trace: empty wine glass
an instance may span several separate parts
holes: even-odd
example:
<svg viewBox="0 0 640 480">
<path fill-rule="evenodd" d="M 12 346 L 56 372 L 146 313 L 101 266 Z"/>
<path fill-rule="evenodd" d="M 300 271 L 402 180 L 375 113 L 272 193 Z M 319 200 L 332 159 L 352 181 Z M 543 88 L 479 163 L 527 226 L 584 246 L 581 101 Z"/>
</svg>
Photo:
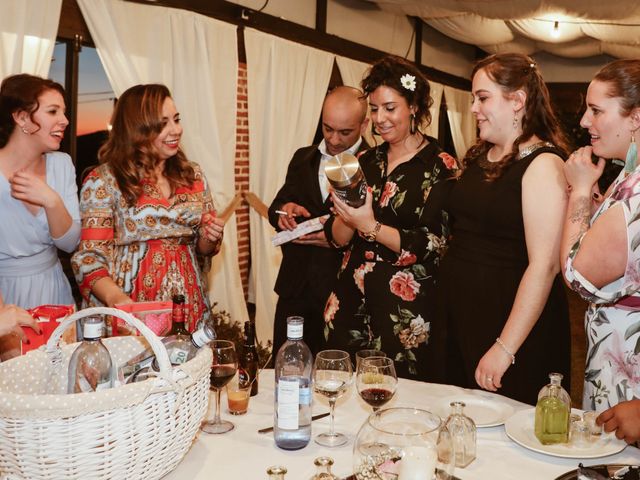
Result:
<svg viewBox="0 0 640 480">
<path fill-rule="evenodd" d="M 345 444 L 348 440 L 347 436 L 334 430 L 334 413 L 336 400 L 347 392 L 352 380 L 352 366 L 350 357 L 347 352 L 339 350 L 325 350 L 318 353 L 315 360 L 313 371 L 314 388 L 315 392 L 324 396 L 329 400 L 330 410 L 330 430 L 315 437 L 316 443 L 329 447 L 339 446 Z"/>
<path fill-rule="evenodd" d="M 377 357 L 374 356 L 365 358 L 360 362 L 356 375 L 356 384 L 357 390 L 361 398 L 372 407 L 374 412 L 387 403 L 394 396 L 398 382 L 393 359 L 385 357 Z"/>
<path fill-rule="evenodd" d="M 206 433 L 216 434 L 228 432 L 234 428 L 234 424 L 228 421 L 222 421 L 220 417 L 220 396 L 221 390 L 235 375 L 238 365 L 237 356 L 233 342 L 225 340 L 214 340 L 210 344 L 213 354 L 213 358 L 210 376 L 210 389 L 215 391 L 216 399 L 216 407 L 214 419 L 203 423 L 200 429 Z"/>
</svg>

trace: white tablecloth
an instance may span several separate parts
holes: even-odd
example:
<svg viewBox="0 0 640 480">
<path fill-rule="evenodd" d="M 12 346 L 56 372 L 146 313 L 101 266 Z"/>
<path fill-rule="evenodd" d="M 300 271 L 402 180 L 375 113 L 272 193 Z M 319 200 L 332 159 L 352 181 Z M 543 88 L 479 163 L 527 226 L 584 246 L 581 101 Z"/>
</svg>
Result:
<svg viewBox="0 0 640 480">
<path fill-rule="evenodd" d="M 336 430 L 349 434 L 350 440 L 345 446 L 334 448 L 321 447 L 312 440 L 306 448 L 295 451 L 285 451 L 276 447 L 272 434 L 259 434 L 256 430 L 273 425 L 273 370 L 263 372 L 260 378 L 260 394 L 251 398 L 248 414 L 235 417 L 227 413 L 225 393 L 221 403 L 224 418 L 236 423 L 235 429 L 225 434 L 211 435 L 200 432 L 192 447 L 178 467 L 164 478 L 171 480 L 210 480 L 215 479 L 262 480 L 268 478 L 266 471 L 270 465 L 284 465 L 288 470 L 286 480 L 309 480 L 315 473 L 314 459 L 325 454 L 335 459 L 333 473 L 345 477 L 352 473 L 352 458 L 353 442 L 358 430 L 372 409 L 359 398 L 354 386 L 346 396 L 339 400 L 336 409 Z M 477 459 L 464 469 L 457 468 L 455 475 L 463 480 L 552 479 L 576 467 L 581 460 L 586 466 L 607 463 L 640 464 L 640 450 L 629 446 L 616 455 L 586 460 L 560 458 L 534 452 L 512 442 L 506 434 L 503 426 L 477 429 Z M 439 399 L 453 395 L 466 394 L 487 394 L 452 386 L 426 383 L 400 379 L 396 395 L 387 406 L 413 406 L 433 410 Z M 313 409 L 314 415 L 328 410 L 328 402 L 315 394 Z M 312 436 L 328 429 L 329 417 L 312 423 Z M 505 398 L 499 398 L 517 409 L 525 409 L 531 406 Z"/>
</svg>

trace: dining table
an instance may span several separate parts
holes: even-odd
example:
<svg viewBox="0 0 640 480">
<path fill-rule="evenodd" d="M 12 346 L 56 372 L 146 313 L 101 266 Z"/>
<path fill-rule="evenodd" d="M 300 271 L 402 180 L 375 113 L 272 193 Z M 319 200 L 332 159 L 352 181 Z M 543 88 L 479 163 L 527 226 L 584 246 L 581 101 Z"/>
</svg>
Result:
<svg viewBox="0 0 640 480">
<path fill-rule="evenodd" d="M 328 448 L 314 443 L 314 436 L 329 429 L 329 416 L 312 422 L 312 438 L 308 445 L 300 450 L 288 451 L 277 447 L 272 433 L 258 433 L 259 429 L 274 425 L 274 370 L 264 370 L 259 377 L 259 393 L 250 399 L 248 411 L 245 415 L 232 416 L 228 411 L 224 394 L 221 404 L 223 418 L 231 421 L 236 425 L 232 431 L 222 434 L 207 434 L 200 431 L 184 458 L 173 471 L 164 477 L 168 480 L 200 480 L 225 479 L 255 480 L 268 479 L 267 468 L 277 465 L 287 468 L 286 480 L 311 480 L 317 471 L 313 460 L 323 455 L 335 460 L 331 471 L 341 479 L 353 474 L 353 449 L 358 430 L 373 411 L 359 396 L 353 384 L 343 397 L 338 400 L 335 411 L 335 428 L 349 437 L 348 443 L 340 447 Z M 477 457 L 466 468 L 455 468 L 455 477 L 464 480 L 534 480 L 555 479 L 569 471 L 576 469 L 579 463 L 586 465 L 611 464 L 640 465 L 640 450 L 633 446 L 627 446 L 617 453 L 599 457 L 599 453 L 608 453 L 606 448 L 596 452 L 594 458 L 570 458 L 542 453 L 514 442 L 507 434 L 502 418 L 498 418 L 494 426 L 477 427 Z M 444 405 L 450 400 L 460 399 L 473 405 L 477 398 L 478 405 L 495 405 L 499 416 L 503 412 L 510 417 L 517 414 L 521 417 L 534 407 L 497 394 L 479 390 L 466 389 L 456 386 L 399 379 L 395 395 L 385 408 L 405 406 L 423 409 L 446 416 Z M 328 400 L 316 394 L 313 399 L 313 415 L 329 411 Z M 212 394 L 207 418 L 213 416 L 214 403 Z M 533 431 L 533 419 L 529 425 Z"/>
</svg>

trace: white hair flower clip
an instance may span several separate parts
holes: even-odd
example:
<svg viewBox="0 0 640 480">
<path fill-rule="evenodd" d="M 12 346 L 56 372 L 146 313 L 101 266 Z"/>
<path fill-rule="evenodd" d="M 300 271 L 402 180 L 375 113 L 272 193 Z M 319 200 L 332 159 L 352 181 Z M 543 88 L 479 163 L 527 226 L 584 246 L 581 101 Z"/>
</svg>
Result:
<svg viewBox="0 0 640 480">
<path fill-rule="evenodd" d="M 415 91 L 416 85 L 415 76 L 408 74 L 406 74 L 402 76 L 400 80 L 403 87 L 408 90 L 413 91 L 411 92 Z"/>
</svg>

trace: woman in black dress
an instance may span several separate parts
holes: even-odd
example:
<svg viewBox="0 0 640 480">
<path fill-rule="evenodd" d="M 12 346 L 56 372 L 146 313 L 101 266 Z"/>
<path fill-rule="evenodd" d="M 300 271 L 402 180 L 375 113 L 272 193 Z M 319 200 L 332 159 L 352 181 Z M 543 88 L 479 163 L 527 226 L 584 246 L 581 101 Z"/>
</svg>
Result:
<svg viewBox="0 0 640 480">
<path fill-rule="evenodd" d="M 535 405 L 538 390 L 548 382 L 548 373 L 554 371 L 565 375 L 565 385 L 569 386 L 570 344 L 568 309 L 559 270 L 559 249 L 566 202 L 566 185 L 563 174 L 563 159 L 566 153 L 566 142 L 557 118 L 551 108 L 547 89 L 533 60 L 523 54 L 490 55 L 475 66 L 472 78 L 473 111 L 478 123 L 479 139 L 464 158 L 462 175 L 452 190 L 447 207 L 451 218 L 452 238 L 449 249 L 441 265 L 439 281 L 439 315 L 435 330 L 438 346 L 447 350 L 436 364 L 444 368 L 444 381 L 470 388 L 478 386 Z"/>
<path fill-rule="evenodd" d="M 454 159 L 442 151 L 434 139 L 423 134 L 418 127 L 430 123 L 429 106 L 431 102 L 428 81 L 415 66 L 397 57 L 386 57 L 373 66 L 361 84 L 369 101 L 373 126 L 386 142 L 360 156 L 360 163 L 369 186 L 365 204 L 359 208 L 351 208 L 332 193 L 336 215 L 325 223 L 326 236 L 334 246 L 346 248 L 336 284 L 327 302 L 325 310 L 325 337 L 328 348 L 338 348 L 354 352 L 363 348 L 377 348 L 395 360 L 398 375 L 425 379 L 429 369 L 424 360 L 427 347 L 434 303 L 435 275 L 447 239 L 446 220 L 442 207 L 451 183 L 444 180 L 452 178 L 457 167 Z"/>
</svg>

